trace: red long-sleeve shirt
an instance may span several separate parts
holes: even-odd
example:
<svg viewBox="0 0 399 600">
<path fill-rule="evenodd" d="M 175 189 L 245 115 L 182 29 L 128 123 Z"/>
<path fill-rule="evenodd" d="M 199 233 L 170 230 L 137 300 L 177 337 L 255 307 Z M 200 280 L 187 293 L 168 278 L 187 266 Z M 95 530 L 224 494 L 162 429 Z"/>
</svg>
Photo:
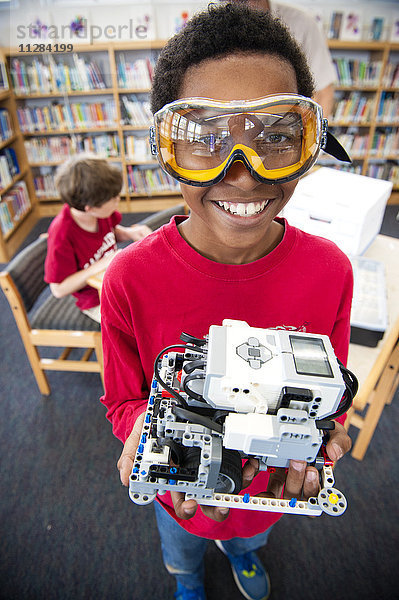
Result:
<svg viewBox="0 0 399 600">
<path fill-rule="evenodd" d="M 105 394 L 102 399 L 108 410 L 107 417 L 112 422 L 115 435 L 124 442 L 131 431 L 137 417 L 146 407 L 155 357 L 164 347 L 178 342 L 183 331 L 202 338 L 213 324 L 221 324 L 224 318 L 244 320 L 251 326 L 265 328 L 280 327 L 328 335 L 339 359 L 346 363 L 349 342 L 352 287 L 352 271 L 348 258 L 330 241 L 307 234 L 283 222 L 286 229 L 282 241 L 271 253 L 252 263 L 240 265 L 222 264 L 209 260 L 198 253 L 180 236 L 177 225 L 184 217 L 175 217 L 172 221 L 143 240 L 125 249 L 112 262 L 104 279 L 101 300 L 105 374 Z M 233 537 L 250 537 L 266 529 L 281 516 L 273 513 L 233 509 L 224 523 L 218 523 L 204 516 L 200 509 L 191 520 L 183 521 L 176 517 L 171 499 L 169 492 L 158 499 L 184 528 L 194 534 L 213 539 L 229 539 Z M 267 473 L 259 473 L 246 491 L 253 495 L 267 489 Z"/>
</svg>

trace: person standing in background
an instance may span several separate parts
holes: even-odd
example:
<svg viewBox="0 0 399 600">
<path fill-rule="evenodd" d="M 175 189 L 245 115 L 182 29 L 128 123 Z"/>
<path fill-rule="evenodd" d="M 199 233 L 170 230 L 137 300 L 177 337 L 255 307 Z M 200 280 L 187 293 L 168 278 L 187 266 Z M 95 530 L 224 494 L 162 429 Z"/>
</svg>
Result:
<svg viewBox="0 0 399 600">
<path fill-rule="evenodd" d="M 303 9 L 294 6 L 268 0 L 233 0 L 233 2 L 242 3 L 259 10 L 270 10 L 274 16 L 279 17 L 287 26 L 302 49 L 306 57 L 315 82 L 315 92 L 312 98 L 322 106 L 324 116 L 329 119 L 332 115 L 334 100 L 334 82 L 336 78 L 336 73 L 326 41 L 321 30 L 314 17 Z"/>
</svg>

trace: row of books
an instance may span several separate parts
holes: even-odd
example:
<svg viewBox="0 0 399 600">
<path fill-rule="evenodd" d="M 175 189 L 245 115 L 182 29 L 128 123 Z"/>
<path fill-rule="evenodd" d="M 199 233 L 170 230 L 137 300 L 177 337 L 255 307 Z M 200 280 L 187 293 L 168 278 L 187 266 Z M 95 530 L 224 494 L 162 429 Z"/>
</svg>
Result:
<svg viewBox="0 0 399 600">
<path fill-rule="evenodd" d="M 326 165 L 330 168 L 334 168 L 334 169 L 342 171 L 356 174 L 361 175 L 362 173 L 362 166 L 359 164 L 353 164 L 337 163 L 337 161 L 331 160 L 331 156 L 330 158 L 326 158 L 319 161 L 321 165 Z"/>
<path fill-rule="evenodd" d="M 140 89 L 150 89 L 152 83 L 155 64 L 156 60 L 151 57 L 136 60 L 132 62 L 128 61 L 123 53 L 118 54 L 117 69 L 118 84 L 120 88 Z"/>
<path fill-rule="evenodd" d="M 20 170 L 16 154 L 14 149 L 10 147 L 11 148 L 6 148 L 0 151 L 0 191 L 6 187 L 11 184 L 14 178 L 20 171 Z"/>
<path fill-rule="evenodd" d="M 399 156 L 399 131 L 386 132 L 376 131 L 372 139 L 370 148 L 370 152 L 372 156 L 384 157 L 391 156 Z"/>
<path fill-rule="evenodd" d="M 360 94 L 360 92 L 354 91 L 347 96 L 337 100 L 334 108 L 334 112 L 332 120 L 333 121 L 346 123 L 353 122 L 361 123 L 370 121 L 375 107 L 375 98 Z"/>
<path fill-rule="evenodd" d="M 333 58 L 333 62 L 336 70 L 337 77 L 337 81 L 340 86 L 358 86 L 367 87 L 378 86 L 381 74 L 382 65 L 382 61 L 368 61 L 343 58 Z"/>
<path fill-rule="evenodd" d="M 394 186 L 399 186 L 399 165 L 391 161 L 384 161 L 384 163 L 370 163 L 366 172 L 365 175 L 369 177 L 391 181 Z M 328 167 L 342 171 L 349 172 L 361 175 L 362 173 L 362 166 L 358 164 L 344 165 L 346 164 L 337 164 L 337 162 L 333 162 L 323 161 L 323 165 L 328 163 Z"/>
<path fill-rule="evenodd" d="M 30 207 L 30 201 L 25 182 L 21 181 L 14 185 L 10 191 L 1 198 L 0 205 L 0 227 L 4 235 L 11 231 L 24 215 L 26 214 Z"/>
<path fill-rule="evenodd" d="M 119 157 L 119 137 L 115 134 L 105 134 L 96 136 L 79 134 L 75 134 L 71 136 L 59 136 L 29 139 L 25 141 L 25 147 L 29 162 L 34 163 L 44 162 L 61 161 L 69 158 L 69 157 L 78 153 L 92 153 L 102 157 Z"/>
<path fill-rule="evenodd" d="M 179 186 L 178 182 L 169 176 L 159 168 L 152 168 L 144 169 L 133 167 L 130 165 L 127 166 L 128 174 L 128 188 L 130 193 L 145 194 L 151 195 L 158 192 L 167 191 L 179 191 Z"/>
<path fill-rule="evenodd" d="M 352 158 L 359 158 L 365 156 L 368 148 L 369 140 L 369 134 L 364 135 L 348 131 L 349 132 L 336 133 L 335 131 L 334 133 L 346 150 L 351 157 Z"/>
<path fill-rule="evenodd" d="M 0 108 L 0 141 L 4 141 L 10 138 L 13 134 L 13 130 L 12 130 L 10 117 L 7 109 L 3 108 Z"/>
<path fill-rule="evenodd" d="M 372 163 L 368 166 L 367 175 L 379 179 L 383 179 L 388 181 L 392 181 L 394 186 L 399 186 L 399 167 L 395 162 L 387 161 L 382 164 Z"/>
<path fill-rule="evenodd" d="M 382 92 L 377 115 L 376 119 L 378 121 L 391 123 L 395 122 L 399 122 L 399 99 L 398 94 L 394 94 L 387 92 Z"/>
<path fill-rule="evenodd" d="M 146 194 L 150 195 L 162 191 L 179 191 L 179 187 L 178 183 L 163 172 L 160 168 L 146 169 L 140 169 L 128 165 L 128 183 L 129 193 Z M 39 173 L 34 178 L 34 185 L 36 192 L 37 198 L 49 198 L 53 199 L 58 197 L 58 192 L 55 185 L 54 178 L 54 173 Z"/>
<path fill-rule="evenodd" d="M 90 103 L 91 102 L 68 103 L 64 104 L 54 103 L 48 106 L 40 107 L 26 107 L 17 109 L 17 114 L 22 133 L 33 133 L 37 131 L 54 131 L 62 129 L 82 129 L 115 126 L 117 118 L 115 103 L 111 100 L 102 103 L 98 102 Z"/>
<path fill-rule="evenodd" d="M 125 138 L 125 153 L 127 158 L 131 160 L 150 161 L 155 160 L 150 151 L 149 139 L 148 136 L 139 136 L 127 135 Z"/>
<path fill-rule="evenodd" d="M 378 157 L 399 156 L 399 131 L 386 132 L 377 130 L 373 135 L 371 141 L 369 134 L 361 134 L 349 132 L 336 134 L 339 140 L 353 159 L 361 158 L 369 152 L 374 157 Z"/>
<path fill-rule="evenodd" d="M 57 63 L 51 53 L 42 59 L 34 58 L 31 63 L 25 63 L 25 61 L 15 58 L 11 62 L 10 74 L 16 95 L 27 95 L 33 93 L 43 94 L 56 92 L 87 91 L 95 89 L 104 89 L 106 86 L 101 71 L 95 61 L 82 58 L 75 54 L 72 55 L 73 64 L 71 65 L 61 62 Z"/>
<path fill-rule="evenodd" d="M 123 125 L 148 126 L 152 119 L 152 114 L 149 100 L 140 101 L 135 95 L 126 96 L 124 94 L 121 99 L 121 120 Z"/>
<path fill-rule="evenodd" d="M 9 88 L 8 78 L 5 63 L 2 61 L 0 61 L 0 91 L 8 90 Z"/>
<path fill-rule="evenodd" d="M 392 63 L 387 63 L 385 72 L 383 77 L 382 86 L 387 87 L 399 88 L 399 63 Z"/>
<path fill-rule="evenodd" d="M 36 196 L 39 198 L 55 198 L 59 196 L 58 191 L 55 184 L 54 175 L 50 173 L 46 174 L 40 174 L 33 177 Z"/>
</svg>

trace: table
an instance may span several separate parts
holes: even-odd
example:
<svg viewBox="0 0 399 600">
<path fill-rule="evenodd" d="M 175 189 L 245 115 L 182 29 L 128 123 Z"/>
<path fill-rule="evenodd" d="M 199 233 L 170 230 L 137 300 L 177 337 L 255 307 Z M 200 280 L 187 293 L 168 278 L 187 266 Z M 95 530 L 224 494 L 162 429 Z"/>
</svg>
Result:
<svg viewBox="0 0 399 600">
<path fill-rule="evenodd" d="M 352 456 L 359 460 L 363 459 L 385 405 L 390 403 L 397 387 L 399 382 L 399 240 L 388 236 L 378 235 L 372 244 L 363 255 L 384 263 L 386 271 L 388 316 L 389 322 L 387 330 L 377 346 L 373 348 L 350 343 L 348 362 L 349 369 L 354 372 L 359 382 L 359 390 L 354 401 L 353 406 L 348 412 L 348 417 L 345 425 L 347 430 L 351 426 L 358 428 L 359 432 L 352 450 Z M 105 271 L 88 278 L 88 284 L 95 288 L 100 292 Z M 359 414 L 367 408 L 366 414 L 362 416 Z"/>
<path fill-rule="evenodd" d="M 94 288 L 98 290 L 100 297 L 101 295 L 101 291 L 103 280 L 105 274 L 105 270 L 98 273 L 88 278 L 87 283 L 89 285 Z"/>
<path fill-rule="evenodd" d="M 385 265 L 387 289 L 388 327 L 383 337 L 374 348 L 354 344 L 350 344 L 348 362 L 349 369 L 354 372 L 359 381 L 359 391 L 355 398 L 353 406 L 348 412 L 346 428 L 353 426 L 359 429 L 352 451 L 352 456 L 358 460 L 362 460 L 365 454 L 385 405 L 390 403 L 398 385 L 399 381 L 398 373 L 399 369 L 399 239 L 385 236 L 379 234 L 363 256 L 381 261 Z M 365 415 L 360 415 L 365 410 Z"/>
</svg>

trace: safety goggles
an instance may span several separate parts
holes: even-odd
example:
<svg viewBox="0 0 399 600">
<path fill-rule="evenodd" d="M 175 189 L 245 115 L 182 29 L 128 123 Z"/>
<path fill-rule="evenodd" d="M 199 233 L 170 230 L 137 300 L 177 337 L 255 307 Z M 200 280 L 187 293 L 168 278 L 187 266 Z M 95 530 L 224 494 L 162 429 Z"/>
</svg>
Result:
<svg viewBox="0 0 399 600">
<path fill-rule="evenodd" d="M 345 150 L 328 130 L 328 121 L 323 118 L 321 106 L 309 98 L 294 94 L 269 95 L 253 101 L 220 101 L 204 98 L 188 98 L 175 101 L 166 105 L 154 115 L 154 126 L 150 130 L 150 142 L 152 154 L 156 156 L 163 169 L 174 178 L 183 183 L 195 186 L 210 186 L 222 180 L 235 160 L 242 162 L 256 180 L 265 183 L 283 183 L 298 178 L 313 166 L 321 149 L 339 160 L 351 162 Z"/>
</svg>

